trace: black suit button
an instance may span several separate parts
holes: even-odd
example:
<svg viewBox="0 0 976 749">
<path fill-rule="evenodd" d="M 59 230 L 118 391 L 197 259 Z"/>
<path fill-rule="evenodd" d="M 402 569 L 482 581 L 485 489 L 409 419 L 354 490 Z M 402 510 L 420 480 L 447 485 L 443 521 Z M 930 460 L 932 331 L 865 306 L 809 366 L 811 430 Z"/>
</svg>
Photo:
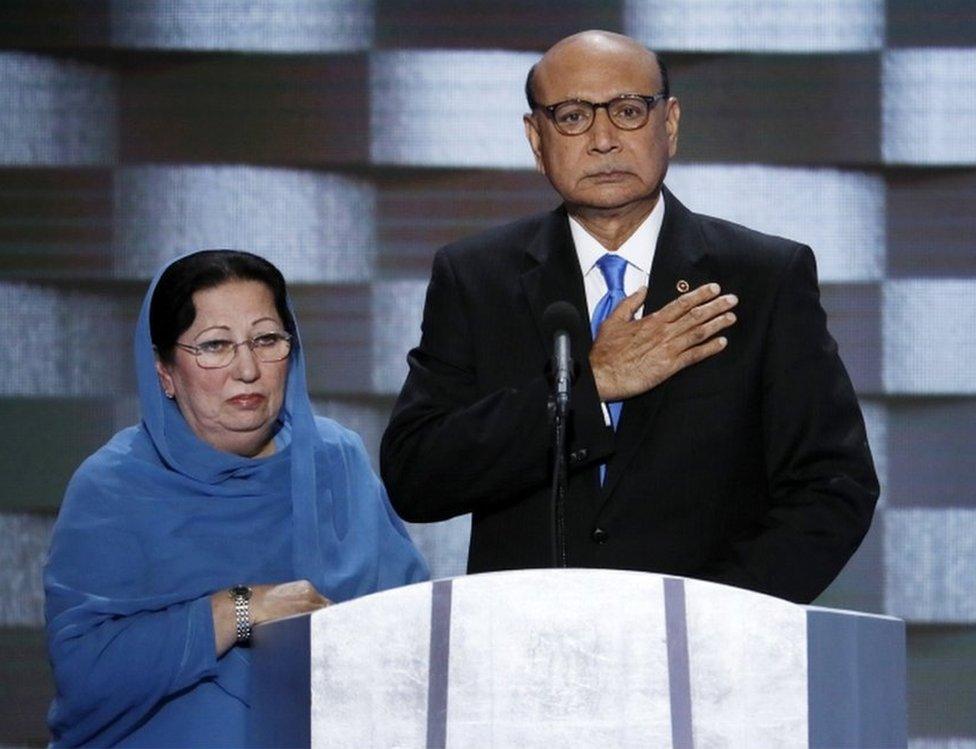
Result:
<svg viewBox="0 0 976 749">
<path fill-rule="evenodd" d="M 608 540 L 608 535 L 607 531 L 601 528 L 597 527 L 591 534 L 592 540 L 600 544 L 604 543 Z"/>
<path fill-rule="evenodd" d="M 571 452 L 569 456 L 569 462 L 574 465 L 577 465 L 585 461 L 588 455 L 587 449 L 583 448 L 578 450 Z"/>
</svg>

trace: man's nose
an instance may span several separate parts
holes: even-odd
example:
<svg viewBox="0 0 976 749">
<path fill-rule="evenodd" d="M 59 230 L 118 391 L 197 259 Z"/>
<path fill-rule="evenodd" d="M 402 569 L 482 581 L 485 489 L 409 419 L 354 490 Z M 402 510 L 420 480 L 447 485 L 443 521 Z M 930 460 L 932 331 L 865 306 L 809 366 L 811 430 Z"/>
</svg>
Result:
<svg viewBox="0 0 976 749">
<path fill-rule="evenodd" d="M 616 150 L 619 146 L 619 129 L 613 124 L 605 107 L 599 107 L 594 112 L 594 120 L 590 130 L 591 142 L 591 150 L 600 153 L 607 153 Z"/>
</svg>

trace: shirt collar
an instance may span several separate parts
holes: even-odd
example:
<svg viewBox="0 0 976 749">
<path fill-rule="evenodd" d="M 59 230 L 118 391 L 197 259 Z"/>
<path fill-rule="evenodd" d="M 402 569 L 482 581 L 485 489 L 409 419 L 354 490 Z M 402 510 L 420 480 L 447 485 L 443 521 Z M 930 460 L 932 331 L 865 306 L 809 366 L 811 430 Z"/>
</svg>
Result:
<svg viewBox="0 0 976 749">
<path fill-rule="evenodd" d="M 663 190 L 652 211 L 615 253 L 646 275 L 649 275 L 652 265 L 658 239 L 663 222 L 665 209 Z M 580 222 L 570 215 L 569 223 L 581 270 L 584 276 L 594 268 L 598 260 L 609 251 L 587 232 Z"/>
</svg>

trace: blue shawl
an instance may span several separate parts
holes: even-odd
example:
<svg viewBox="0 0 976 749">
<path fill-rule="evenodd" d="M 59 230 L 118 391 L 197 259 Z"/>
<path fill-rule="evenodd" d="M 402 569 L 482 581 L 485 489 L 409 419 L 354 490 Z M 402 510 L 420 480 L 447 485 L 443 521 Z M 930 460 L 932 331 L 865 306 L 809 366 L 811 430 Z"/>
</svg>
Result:
<svg viewBox="0 0 976 749">
<path fill-rule="evenodd" d="M 237 583 L 258 584 L 308 578 L 327 598 L 339 602 L 375 591 L 427 579 L 428 573 L 372 470 L 359 437 L 334 422 L 314 416 L 307 392 L 304 355 L 296 329 L 280 420 L 291 441 L 268 458 L 252 459 L 218 451 L 193 435 L 174 402 L 163 395 L 155 370 L 149 327 L 150 302 L 162 269 L 145 295 L 135 334 L 135 357 L 142 421 L 122 431 L 82 464 L 70 482 L 55 527 L 44 575 L 48 645 L 58 693 L 47 716 L 55 745 L 193 742 L 198 745 L 240 741 L 240 717 L 248 698 L 248 653 L 236 646 L 218 660 L 215 656 L 209 595 Z"/>
</svg>

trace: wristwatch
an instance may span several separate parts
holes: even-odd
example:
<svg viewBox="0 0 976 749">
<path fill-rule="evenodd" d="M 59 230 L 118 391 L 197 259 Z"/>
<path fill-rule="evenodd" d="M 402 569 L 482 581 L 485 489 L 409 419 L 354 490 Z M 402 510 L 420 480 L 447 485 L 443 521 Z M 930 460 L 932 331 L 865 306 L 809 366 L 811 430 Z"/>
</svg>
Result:
<svg viewBox="0 0 976 749">
<path fill-rule="evenodd" d="M 252 594 L 251 588 L 244 585 L 236 585 L 229 589 L 229 595 L 234 602 L 236 623 L 236 642 L 239 644 L 245 644 L 249 642 L 251 635 L 251 625 L 250 606 L 249 602 Z"/>
</svg>

